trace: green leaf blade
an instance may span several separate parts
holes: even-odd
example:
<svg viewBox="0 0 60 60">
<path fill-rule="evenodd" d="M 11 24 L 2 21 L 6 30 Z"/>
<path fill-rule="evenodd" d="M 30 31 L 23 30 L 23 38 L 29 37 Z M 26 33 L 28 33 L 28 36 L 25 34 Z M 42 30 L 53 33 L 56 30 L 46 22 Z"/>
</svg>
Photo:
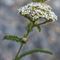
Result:
<svg viewBox="0 0 60 60">
<path fill-rule="evenodd" d="M 18 57 L 20 59 L 24 57 L 25 56 L 38 52 L 44 53 L 52 55 L 53 53 L 47 50 L 42 50 L 44 49 L 36 48 L 38 49 L 34 49 L 26 52 L 22 54 Z"/>
<path fill-rule="evenodd" d="M 16 40 L 16 41 L 20 39 L 16 36 L 12 35 L 6 35 L 5 34 L 4 39 L 11 40 Z"/>
<path fill-rule="evenodd" d="M 3 39 L 14 41 L 22 43 L 26 43 L 21 39 L 23 38 L 16 37 L 18 36 L 10 35 L 5 35 Z"/>
</svg>

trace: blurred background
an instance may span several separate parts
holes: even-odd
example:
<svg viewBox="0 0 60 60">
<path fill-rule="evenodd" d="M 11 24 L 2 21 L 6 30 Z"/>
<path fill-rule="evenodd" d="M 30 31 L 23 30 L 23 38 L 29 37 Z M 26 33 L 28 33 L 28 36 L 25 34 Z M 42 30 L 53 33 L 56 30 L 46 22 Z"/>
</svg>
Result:
<svg viewBox="0 0 60 60">
<path fill-rule="evenodd" d="M 26 28 L 27 19 L 21 16 L 18 16 L 20 15 L 16 13 L 18 12 L 17 9 L 18 8 L 22 6 L 26 5 L 26 4 L 31 2 L 31 0 L 0 0 L 0 60 L 13 60 L 13 59 L 15 56 L 18 50 L 20 44 L 12 41 L 4 40 L 3 41 L 3 36 L 6 34 L 10 34 L 20 36 L 18 37 L 23 36 L 24 32 L 26 31 L 25 26 Z M 51 0 L 46 3 L 48 4 L 52 7 L 54 12 L 55 12 L 58 17 L 58 21 L 57 21 L 53 23 L 51 23 L 47 25 L 41 26 L 41 32 L 37 32 L 35 28 L 31 34 L 30 33 L 29 41 L 24 47 L 21 52 L 22 52 L 36 48 L 39 48 L 48 49 L 53 52 L 53 55 L 51 55 L 40 53 L 32 54 L 31 56 L 27 56 L 22 59 L 23 60 L 60 60 L 60 19 L 59 21 L 60 17 L 60 0 Z"/>
</svg>

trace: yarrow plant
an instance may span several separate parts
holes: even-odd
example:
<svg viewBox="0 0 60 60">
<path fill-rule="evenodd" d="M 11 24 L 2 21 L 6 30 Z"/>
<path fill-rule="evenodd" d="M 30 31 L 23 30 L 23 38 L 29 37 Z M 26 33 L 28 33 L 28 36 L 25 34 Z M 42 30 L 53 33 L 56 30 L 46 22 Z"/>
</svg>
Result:
<svg viewBox="0 0 60 60">
<path fill-rule="evenodd" d="M 53 12 L 51 7 L 44 2 L 47 0 L 32 0 L 32 2 L 18 9 L 18 13 L 28 19 L 29 21 L 27 25 L 26 31 L 23 36 L 24 37 L 20 37 L 13 35 L 6 35 L 5 34 L 4 39 L 15 41 L 19 43 L 21 43 L 20 47 L 14 59 L 15 60 L 22 60 L 20 59 L 27 55 L 37 52 L 47 53 L 52 55 L 52 51 L 51 53 L 50 51 L 39 48 L 28 51 L 24 52 L 25 53 L 20 54 L 20 52 L 23 46 L 28 42 L 29 38 L 28 39 L 29 33 L 34 29 L 32 28 L 36 27 L 40 33 L 41 30 L 40 25 L 45 24 L 51 22 L 53 22 L 57 20 L 57 17 L 54 12 Z M 44 20 L 42 23 L 39 21 Z M 42 19 L 41 20 L 41 18 L 42 18 Z"/>
</svg>

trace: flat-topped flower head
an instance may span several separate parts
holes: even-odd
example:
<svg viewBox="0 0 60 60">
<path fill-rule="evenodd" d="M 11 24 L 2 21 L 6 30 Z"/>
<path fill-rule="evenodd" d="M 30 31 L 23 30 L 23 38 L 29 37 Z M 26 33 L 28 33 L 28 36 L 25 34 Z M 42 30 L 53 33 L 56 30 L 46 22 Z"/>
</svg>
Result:
<svg viewBox="0 0 60 60">
<path fill-rule="evenodd" d="M 55 14 L 52 10 L 52 8 L 48 5 L 44 3 L 35 2 L 31 2 L 33 3 L 30 3 L 18 9 L 18 11 L 21 15 L 26 17 L 27 18 L 31 19 L 32 20 L 37 20 L 41 18 L 43 18 L 47 20 L 52 20 L 53 21 L 57 20 L 57 16 Z"/>
</svg>

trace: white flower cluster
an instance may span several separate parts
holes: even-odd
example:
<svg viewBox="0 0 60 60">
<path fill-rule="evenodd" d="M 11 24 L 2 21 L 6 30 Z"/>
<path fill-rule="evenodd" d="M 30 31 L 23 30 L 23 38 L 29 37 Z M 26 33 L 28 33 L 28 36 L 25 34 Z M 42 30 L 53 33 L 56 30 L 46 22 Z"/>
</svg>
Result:
<svg viewBox="0 0 60 60">
<path fill-rule="evenodd" d="M 52 10 L 52 8 L 48 5 L 44 3 L 35 2 L 31 2 L 33 3 L 28 4 L 23 7 L 19 8 L 18 11 L 21 15 L 27 17 L 27 16 L 33 20 L 36 20 L 40 18 L 43 18 L 47 20 L 52 20 L 53 21 L 57 20 L 57 16 L 55 14 Z"/>
</svg>

